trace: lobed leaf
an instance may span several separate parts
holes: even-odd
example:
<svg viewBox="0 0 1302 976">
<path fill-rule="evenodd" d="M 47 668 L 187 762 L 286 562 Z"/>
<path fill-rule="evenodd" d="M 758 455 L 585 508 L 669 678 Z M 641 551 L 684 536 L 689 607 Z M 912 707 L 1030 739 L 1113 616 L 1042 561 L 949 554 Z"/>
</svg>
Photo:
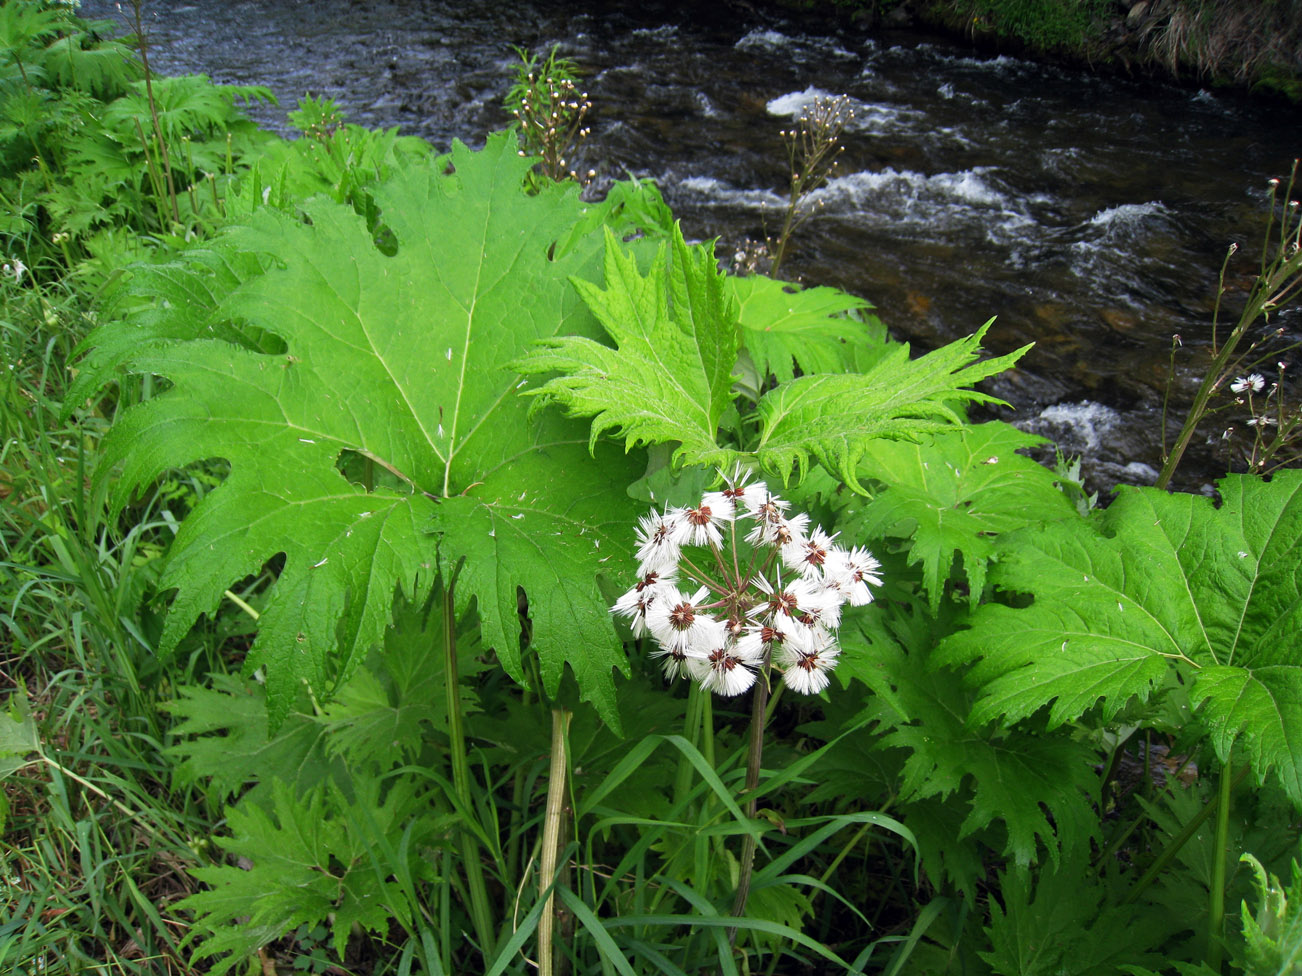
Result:
<svg viewBox="0 0 1302 976">
<path fill-rule="evenodd" d="M 973 607 L 981 597 L 995 537 L 1034 522 L 1050 522 L 1074 516 L 1077 509 L 1055 485 L 1052 473 L 1017 451 L 1048 442 L 999 421 L 943 432 L 922 443 L 880 440 L 866 445 L 859 463 L 859 475 L 885 484 L 844 532 L 871 539 L 890 534 L 909 538 L 909 563 L 922 563 L 923 583 L 933 612 L 937 609 L 954 560 L 960 555 Z"/>
<path fill-rule="evenodd" d="M 1093 751 L 1068 737 L 1022 728 L 1013 733 L 997 728 L 972 728 L 965 720 L 971 708 L 971 692 L 964 688 L 960 676 L 949 670 L 932 668 L 916 652 L 908 653 L 895 641 L 875 634 L 866 645 L 859 634 L 842 630 L 843 645 L 857 677 L 871 666 L 892 688 L 890 696 L 879 696 L 873 712 L 885 731 L 882 743 L 909 751 L 901 773 L 900 793 L 911 805 L 932 798 L 954 798 L 967 809 L 950 840 L 960 840 L 993 824 L 1002 824 L 1007 833 L 1006 851 L 1020 866 L 1037 862 L 1041 843 L 1056 864 L 1062 851 L 1070 854 L 1085 849 L 1097 829 L 1091 796 L 1097 789 Z"/>
<path fill-rule="evenodd" d="M 585 430 L 558 417 L 535 425 L 509 366 L 537 339 L 593 329 L 568 277 L 592 269 L 601 245 L 591 237 L 571 241 L 562 254 L 555 246 L 585 214 L 575 189 L 552 186 L 531 197 L 521 190 L 530 162 L 517 156 L 510 135 L 496 135 L 478 154 L 457 143 L 449 158 L 415 163 L 372 189 L 397 251 L 382 254 L 361 216 L 322 197 L 303 205 L 308 222 L 265 208 L 211 246 L 235 254 L 275 255 L 272 266 L 237 283 L 211 317 L 276 337 L 285 351 L 270 354 L 217 339 L 161 340 L 140 344 L 127 366 L 167 377 L 171 390 L 127 412 L 107 437 L 101 479 L 121 463 L 116 503 L 169 468 L 208 458 L 226 458 L 231 473 L 185 520 L 173 544 L 160 585 L 177 589 L 160 644 L 167 654 L 201 613 L 214 613 L 225 589 L 279 555 L 284 560 L 246 666 L 267 668 L 268 708 L 274 725 L 286 714 L 301 680 L 323 692 L 343 682 L 385 632 L 397 589 L 419 604 L 440 570 L 450 577 L 461 561 L 494 560 L 462 573 L 456 591 L 461 607 L 477 599 L 503 664 L 520 679 L 516 587 L 527 592 L 549 690 L 555 691 L 565 662 L 583 675 L 581 689 L 614 724 L 611 669 L 628 668 L 594 579 L 611 551 L 578 547 L 553 524 L 590 532 L 635 517 L 621 458 L 587 458 Z M 522 513 L 526 506 L 541 527 L 524 545 L 483 551 L 481 528 Z M 119 323 L 98 336 L 115 357 L 132 326 Z M 564 586 L 541 566 L 572 573 Z M 569 476 L 585 485 L 578 504 Z"/>
<path fill-rule="evenodd" d="M 866 372 L 857 374 L 804 376 L 780 385 L 761 398 L 757 409 L 762 433 L 756 455 L 764 467 L 788 477 L 794 466 L 803 479 L 812 457 L 854 489 L 863 492 L 856 470 L 869 444 L 878 438 L 909 439 L 962 423 L 958 408 L 964 402 L 1002 402 L 969 386 L 1014 364 L 1030 347 L 1026 346 L 1007 355 L 978 363 L 979 343 L 992 323 L 988 322 L 976 333 L 917 359 L 910 359 L 907 343 L 893 347 Z"/>
<path fill-rule="evenodd" d="M 761 275 L 727 278 L 728 289 L 737 302 L 743 341 L 762 377 L 770 373 L 783 383 L 794 379 L 796 366 L 805 374 L 843 372 L 853 367 L 853 352 L 873 342 L 865 323 L 847 317 L 849 312 L 871 308 L 868 302 L 834 288 L 826 287 L 805 288 Z"/>
<path fill-rule="evenodd" d="M 1268 482 L 1237 475 L 1221 481 L 1222 504 L 1218 509 L 1210 499 L 1146 489 L 1127 489 L 1095 523 L 1068 521 L 1004 537 L 991 580 L 1001 587 L 1035 596 L 1030 607 L 984 606 L 973 616 L 973 627 L 944 641 L 941 659 L 976 662 L 970 676 L 983 687 L 972 721 L 1014 721 L 1047 706 L 1051 725 L 1071 721 L 1100 702 L 1106 719 L 1133 697 L 1146 698 L 1174 666 L 1192 683 L 1191 697 L 1222 761 L 1241 738 L 1259 779 L 1273 771 L 1294 802 L 1302 806 L 1302 683 L 1297 676 L 1302 657 L 1302 547 L 1302 472 L 1284 471 Z"/>
<path fill-rule="evenodd" d="M 572 336 L 547 339 L 512 365 L 527 375 L 560 373 L 528 394 L 562 407 L 571 416 L 592 418 L 590 445 L 606 430 L 613 430 L 625 438 L 626 449 L 638 444 L 680 443 L 673 456 L 676 463 L 724 465 L 733 454 L 715 441 L 720 419 L 731 403 L 731 375 L 740 342 L 736 306 L 727 293 L 710 245 L 688 246 L 676 226 L 670 251 L 660 247 L 648 276 L 640 274 L 635 256 L 625 253 L 615 236 L 607 228 L 604 268 L 606 289 L 576 278 L 574 285 L 616 346 L 615 350 L 588 337 Z"/>
</svg>

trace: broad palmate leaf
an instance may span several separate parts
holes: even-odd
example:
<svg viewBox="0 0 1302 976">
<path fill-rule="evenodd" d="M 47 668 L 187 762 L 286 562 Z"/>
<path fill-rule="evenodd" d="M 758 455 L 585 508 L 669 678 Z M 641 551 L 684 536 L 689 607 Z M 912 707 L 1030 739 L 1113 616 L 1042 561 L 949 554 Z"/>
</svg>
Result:
<svg viewBox="0 0 1302 976">
<path fill-rule="evenodd" d="M 1073 520 L 1003 537 L 991 580 L 1001 588 L 1034 595 L 1034 603 L 1023 609 L 991 604 L 978 609 L 970 629 L 946 639 L 940 651 L 948 661 L 976 661 L 971 678 L 983 686 L 972 716 L 979 723 L 999 716 L 1010 723 L 1048 705 L 1051 724 L 1071 721 L 1099 702 L 1108 718 L 1132 697 L 1146 698 L 1173 666 L 1192 684 L 1191 696 L 1222 760 L 1240 738 L 1259 779 L 1272 770 L 1295 803 L 1302 805 L 1302 509 L 1302 472 L 1285 470 L 1269 481 L 1234 475 L 1220 482 L 1221 501 L 1148 489 L 1125 489 L 1095 524 Z"/>
<path fill-rule="evenodd" d="M 806 288 L 760 275 L 726 278 L 729 291 L 737 301 L 743 341 L 762 377 L 770 373 L 782 382 L 794 379 L 796 364 L 804 374 L 845 371 L 851 367 L 854 351 L 872 342 L 866 323 L 846 317 L 846 313 L 871 307 L 866 301 L 831 287 Z"/>
<path fill-rule="evenodd" d="M 939 604 L 954 559 L 960 554 L 972 605 L 980 599 L 996 536 L 1035 521 L 1054 521 L 1077 516 L 1074 504 L 1055 486 L 1052 472 L 1016 451 L 1047 442 L 999 421 L 947 431 L 921 443 L 881 440 L 866 445 L 859 463 L 859 475 L 885 484 L 846 529 L 856 537 L 871 539 L 891 534 L 909 537 L 909 561 L 922 564 L 923 582 L 933 612 Z"/>
<path fill-rule="evenodd" d="M 512 135 L 498 135 L 478 154 L 457 143 L 449 159 L 413 164 L 372 191 L 397 248 L 393 257 L 379 251 L 360 216 L 321 197 L 303 205 L 308 223 L 265 209 L 213 247 L 274 256 L 267 271 L 242 282 L 223 302 L 221 315 L 278 337 L 286 351 L 269 355 L 215 339 L 145 342 L 127 365 L 171 380 L 170 391 L 129 411 L 105 440 L 106 465 L 123 464 L 118 500 L 165 469 L 207 458 L 225 458 L 231 473 L 184 522 L 173 544 L 161 586 L 177 590 L 160 644 L 168 653 L 200 613 L 213 613 L 226 588 L 282 553 L 284 561 L 246 665 L 265 668 L 272 724 L 285 715 L 301 679 L 320 690 L 345 679 L 383 635 L 398 586 L 419 603 L 439 571 L 453 586 L 460 608 L 477 599 L 484 638 L 512 674 L 521 678 L 518 586 L 526 592 L 545 684 L 554 691 L 568 662 L 584 694 L 614 723 L 612 668 L 628 668 L 595 579 L 604 561 L 624 546 L 634 507 L 623 489 L 637 473 L 613 450 L 589 456 L 586 430 L 554 416 L 532 424 L 508 364 L 537 339 L 595 327 L 567 278 L 594 270 L 600 242 L 589 236 L 555 248 L 584 213 L 575 188 L 552 186 L 530 197 L 521 188 L 530 161 L 517 157 Z"/>
<path fill-rule="evenodd" d="M 908 439 L 961 423 L 956 407 L 965 402 L 1002 402 L 970 388 L 972 384 L 1010 367 L 1029 349 L 1029 345 L 1001 357 L 978 362 L 979 344 L 991 324 L 987 322 L 978 332 L 916 359 L 910 359 L 908 344 L 895 345 L 865 373 L 808 375 L 780 385 L 760 399 L 758 411 L 762 434 L 757 452 L 761 465 L 786 477 L 795 464 L 802 479 L 808 468 L 811 456 L 853 488 L 863 492 L 857 476 L 857 467 L 868 445 L 878 438 Z"/>
<path fill-rule="evenodd" d="M 670 251 L 662 246 L 647 277 L 640 274 L 635 256 L 625 253 L 616 237 L 607 230 L 604 269 L 606 289 L 578 279 L 574 283 L 615 344 L 616 350 L 587 337 L 572 336 L 542 340 L 535 351 L 513 365 L 525 374 L 560 373 L 529 393 L 562 406 L 571 416 L 592 417 L 591 440 L 594 446 L 601 432 L 612 429 L 623 435 L 627 445 L 681 442 L 673 456 L 676 463 L 725 464 L 732 454 L 715 442 L 719 420 L 731 402 L 730 391 L 740 338 L 736 307 L 717 268 L 712 245 L 688 246 L 676 226 Z"/>
<path fill-rule="evenodd" d="M 900 797 L 913 805 L 929 798 L 952 798 L 967 811 L 960 824 L 955 824 L 949 840 L 960 840 L 993 825 L 1006 831 L 1005 851 L 1020 865 L 1039 861 L 1041 843 L 1055 864 L 1062 855 L 1086 850 L 1096 830 L 1093 794 L 1097 793 L 1094 752 L 1068 735 L 1023 727 L 1010 731 L 996 727 L 972 728 L 964 720 L 970 709 L 972 692 L 963 686 L 962 678 L 950 669 L 929 667 L 926 655 L 906 648 L 892 636 L 866 627 L 860 632 L 841 630 L 847 668 L 876 690 L 869 709 L 885 744 L 908 751 L 899 777 Z M 872 612 L 862 615 L 866 624 L 872 620 Z M 917 814 L 926 819 L 925 805 Z M 881 682 L 890 685 L 882 694 Z"/>
</svg>

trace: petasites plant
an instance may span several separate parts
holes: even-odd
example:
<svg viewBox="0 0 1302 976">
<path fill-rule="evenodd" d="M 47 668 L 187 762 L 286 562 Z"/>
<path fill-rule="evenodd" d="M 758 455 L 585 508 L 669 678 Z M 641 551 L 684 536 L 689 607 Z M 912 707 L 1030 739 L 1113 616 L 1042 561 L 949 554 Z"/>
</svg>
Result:
<svg viewBox="0 0 1302 976">
<path fill-rule="evenodd" d="M 501 134 L 478 153 L 458 144 L 449 157 L 410 166 L 373 190 L 397 253 L 383 254 L 362 218 L 347 207 L 319 197 L 303 205 L 305 220 L 266 208 L 210 245 L 231 261 L 243 254 L 268 255 L 265 273 L 246 276 L 214 309 L 184 308 L 196 323 L 192 338 L 178 339 L 183 327 L 154 318 L 110 324 L 90 341 L 120 350 L 124 334 L 138 345 L 125 368 L 168 378 L 171 390 L 126 412 L 106 439 L 101 479 L 120 464 L 117 504 L 166 469 L 213 457 L 229 461 L 229 475 L 181 525 L 160 584 L 176 591 L 159 646 L 170 653 L 200 614 L 214 612 L 228 587 L 284 555 L 246 664 L 265 668 L 271 720 L 284 716 L 301 680 L 328 694 L 382 638 L 398 587 L 420 602 L 439 574 L 463 610 L 476 599 L 485 637 L 509 672 L 521 679 L 519 587 L 526 592 L 545 687 L 555 692 L 566 664 L 606 720 L 616 724 L 612 669 L 628 669 L 595 579 L 605 559 L 628 548 L 628 530 L 637 513 L 623 488 L 638 475 L 616 451 L 590 456 L 587 431 L 554 415 L 532 422 L 507 363 L 540 338 L 593 328 L 568 276 L 594 273 L 601 239 L 571 234 L 585 212 L 576 187 L 549 186 L 528 197 L 521 185 L 530 165 Z M 210 335 L 213 320 L 235 321 L 283 342 L 283 351 L 269 353 Z"/>
</svg>

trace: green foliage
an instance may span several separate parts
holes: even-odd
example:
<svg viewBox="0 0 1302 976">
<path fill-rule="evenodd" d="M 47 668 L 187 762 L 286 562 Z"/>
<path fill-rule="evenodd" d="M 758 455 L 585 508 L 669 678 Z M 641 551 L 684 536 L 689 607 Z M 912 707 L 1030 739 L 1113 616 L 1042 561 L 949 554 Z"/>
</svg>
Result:
<svg viewBox="0 0 1302 976">
<path fill-rule="evenodd" d="M 1105 719 L 1114 715 L 1132 698 L 1147 699 L 1173 666 L 1192 684 L 1192 702 L 1203 705 L 1198 718 L 1223 761 L 1240 739 L 1260 780 L 1272 771 L 1295 803 L 1302 804 L 1302 718 L 1297 643 L 1288 638 L 1302 627 L 1299 585 L 1302 550 L 1294 543 L 1302 526 L 1302 474 L 1284 471 L 1268 483 L 1241 476 L 1222 481 L 1220 508 L 1209 499 L 1142 489 L 1126 490 L 1087 532 L 1076 522 L 1058 523 L 1000 539 L 1001 557 L 990 579 L 1001 588 L 1035 595 L 1031 606 L 1021 609 L 990 603 L 976 611 L 971 629 L 950 637 L 941 648 L 946 661 L 977 661 L 971 677 L 983 687 L 972 718 L 980 723 L 1000 716 L 1010 723 L 1048 705 L 1051 725 L 1072 721 L 1101 701 Z"/>
<path fill-rule="evenodd" d="M 975 0 L 972 17 L 1002 36 L 1013 37 L 1035 48 L 1074 47 L 1083 44 L 1109 12 L 1110 4 L 1105 0 Z"/>
<path fill-rule="evenodd" d="M 829 287 L 804 288 L 761 275 L 728 277 L 727 286 L 736 301 L 744 345 L 749 352 L 761 378 L 771 374 L 782 383 L 794 379 L 796 367 L 803 373 L 837 372 L 855 367 L 855 355 L 884 340 L 884 327 L 875 319 L 865 322 L 849 316 L 870 307 L 866 301 Z"/>
<path fill-rule="evenodd" d="M 1034 522 L 1051 522 L 1074 516 L 1076 507 L 1056 486 L 1051 472 L 1016 452 L 1046 442 L 998 421 L 934 435 L 927 443 L 876 442 L 867 446 L 858 464 L 861 475 L 886 485 L 852 524 L 855 532 L 869 539 L 895 534 L 909 540 L 910 563 L 922 563 L 923 583 L 933 612 L 937 609 L 954 561 L 960 557 L 968 586 L 969 603 L 975 608 L 983 593 L 987 564 L 994 554 L 996 536 Z"/>
<path fill-rule="evenodd" d="M 159 647 L 169 653 L 200 613 L 213 613 L 225 588 L 281 552 L 287 557 L 261 622 L 248 667 L 266 666 L 273 721 L 285 716 L 301 679 L 321 692 L 348 676 L 385 632 L 396 586 L 420 603 L 439 568 L 448 580 L 460 571 L 459 606 L 480 599 L 486 637 L 510 673 L 520 676 L 516 586 L 528 592 L 547 688 L 554 690 L 567 661 L 580 677 L 582 691 L 615 724 L 610 668 L 627 669 L 594 581 L 603 561 L 627 545 L 628 501 L 611 474 L 621 463 L 613 457 L 598 465 L 586 460 L 586 438 L 553 420 L 531 425 L 508 364 L 533 339 L 582 328 L 582 310 L 564 278 L 594 257 L 595 243 L 552 255 L 549 246 L 580 216 L 575 191 L 557 187 L 527 198 L 519 189 L 527 163 L 500 135 L 481 153 L 455 148 L 450 161 L 413 166 L 374 191 L 398 245 L 393 258 L 379 252 L 361 218 L 328 200 L 304 204 L 310 225 L 267 210 L 218 242 L 231 253 L 272 253 L 281 259 L 227 296 L 223 311 L 281 339 L 285 353 L 261 354 L 213 339 L 149 343 L 139 327 L 109 325 L 107 335 L 126 330 L 141 343 L 128 368 L 167 376 L 171 391 L 126 413 L 105 443 L 107 464 L 126 462 L 116 493 L 119 502 L 167 468 L 214 456 L 229 460 L 232 473 L 181 528 L 160 585 L 178 589 Z M 335 464 L 347 455 L 362 458 L 377 472 L 371 485 L 352 482 Z M 575 574 L 558 587 L 557 569 Z M 338 663 L 327 663 L 338 638 Z M 497 562 L 475 562 L 488 551 Z"/>
<path fill-rule="evenodd" d="M 727 295 L 711 247 L 689 248 L 675 229 L 672 260 L 663 245 L 648 276 L 640 274 L 635 257 L 624 254 L 612 232 L 606 231 L 605 291 L 587 282 L 575 282 L 581 295 L 618 347 L 614 350 L 582 335 L 543 341 L 537 349 L 515 366 L 527 375 L 550 372 L 562 373 L 529 393 L 563 406 L 572 416 L 592 416 L 591 442 L 594 446 L 602 432 L 613 428 L 624 437 L 627 449 L 639 444 L 680 442 L 673 459 L 704 465 L 726 465 L 732 455 L 716 441 L 719 424 L 731 402 L 731 372 L 740 342 L 736 306 Z"/>
<path fill-rule="evenodd" d="M 1158 962 L 1157 958 L 1143 951 L 1154 943 L 1154 933 L 1145 930 L 1144 920 L 1131 907 L 1105 904 L 1106 888 L 1101 884 L 1081 884 L 1088 866 L 1079 858 L 1042 873 L 1033 887 L 1028 870 L 1020 868 L 1001 873 L 999 883 L 1002 904 L 991 902 L 991 920 L 988 930 L 992 950 L 980 953 L 996 976 L 1106 976 L 1116 972 L 1120 963 Z"/>
<path fill-rule="evenodd" d="M 778 386 L 759 400 L 758 415 L 761 431 L 756 453 L 762 465 L 785 476 L 794 466 L 803 478 L 813 458 L 855 490 L 862 491 L 857 472 L 860 461 L 878 439 L 910 439 L 963 423 L 956 409 L 964 402 L 999 403 L 998 399 L 971 389 L 972 384 L 1011 367 L 1031 346 L 1025 346 L 1006 355 L 979 362 L 980 342 L 989 328 L 989 322 L 975 333 L 916 359 L 910 359 L 908 344 L 894 345 L 868 369 L 860 373 L 804 376 Z"/>
<path fill-rule="evenodd" d="M 1245 853 L 1240 860 L 1250 865 L 1254 878 L 1258 903 L 1255 914 L 1244 901 L 1241 910 L 1245 941 L 1244 972 L 1249 976 L 1292 976 L 1302 965 L 1302 888 L 1302 869 L 1293 861 L 1291 882 L 1286 889 L 1274 875 L 1270 875 L 1253 854 Z"/>
<path fill-rule="evenodd" d="M 710 251 L 692 252 L 679 244 L 673 266 L 662 253 L 649 277 L 642 277 L 632 257 L 620 255 L 613 237 L 607 241 L 606 292 L 584 282 L 576 285 L 618 347 L 618 354 L 590 338 L 565 338 L 542 343 L 537 351 L 514 365 L 525 373 L 561 372 L 532 393 L 562 406 L 571 416 L 593 416 L 592 441 L 608 428 L 618 430 L 628 446 L 676 442 L 675 463 L 724 466 L 744 454 L 720 442 L 720 426 L 725 421 L 740 334 L 737 309 L 723 288 Z M 752 456 L 764 467 L 788 479 L 795 468 L 803 478 L 813 458 L 861 491 L 854 469 L 869 445 L 879 438 L 912 438 L 962 422 L 955 409 L 960 402 L 997 402 L 967 386 L 1012 365 L 1030 346 L 985 362 L 974 362 L 989 322 L 977 334 L 911 361 L 907 344 L 891 345 L 863 373 L 803 375 L 765 393 L 758 403 L 759 439 Z"/>
<path fill-rule="evenodd" d="M 40 748 L 35 724 L 32 718 L 24 689 L 20 688 L 17 694 L 11 695 L 8 707 L 0 716 L 0 783 L 25 765 L 30 755 Z M 4 792 L 0 792 L 0 835 L 3 834 L 9 811 L 8 797 Z"/>
<path fill-rule="evenodd" d="M 974 696 L 957 673 L 930 664 L 925 633 L 907 633 L 897 615 L 870 610 L 858 635 L 842 632 L 842 643 L 849 657 L 846 669 L 876 692 L 862 711 L 851 720 L 850 727 L 871 723 L 881 738 L 867 747 L 900 749 L 901 765 L 892 777 L 911 812 L 907 822 L 918 832 L 924 864 L 935 878 L 948 877 L 956 887 L 971 892 L 975 879 L 963 865 L 972 852 L 959 850 L 965 840 L 982 831 L 984 840 L 1024 866 L 1037 862 L 1044 850 L 1056 864 L 1063 849 L 1071 856 L 1083 852 L 1096 832 L 1094 809 L 1098 787 L 1094 751 L 1067 735 L 1024 724 L 1013 731 L 967 723 Z M 913 609 L 921 629 L 924 607 L 916 604 Z"/>
<path fill-rule="evenodd" d="M 251 952 L 300 924 L 315 925 L 329 919 L 336 954 L 342 957 L 353 927 L 384 934 L 392 920 L 410 925 L 410 906 L 404 902 L 402 883 L 376 870 L 374 850 L 382 837 L 423 845 L 437 841 L 431 821 L 417 820 L 423 828 L 404 837 L 404 827 L 420 807 L 422 799 L 411 790 L 411 781 L 382 793 L 379 778 L 361 778 L 348 794 L 328 780 L 301 799 L 286 784 L 273 783 L 273 806 L 269 811 L 251 803 L 228 808 L 225 815 L 233 836 L 217 839 L 220 846 L 243 859 L 240 865 L 195 868 L 194 875 L 213 887 L 183 900 L 178 907 L 194 911 L 204 927 L 213 933 L 198 948 L 196 959 L 230 953 L 213 964 L 213 973 L 226 973 Z"/>
</svg>

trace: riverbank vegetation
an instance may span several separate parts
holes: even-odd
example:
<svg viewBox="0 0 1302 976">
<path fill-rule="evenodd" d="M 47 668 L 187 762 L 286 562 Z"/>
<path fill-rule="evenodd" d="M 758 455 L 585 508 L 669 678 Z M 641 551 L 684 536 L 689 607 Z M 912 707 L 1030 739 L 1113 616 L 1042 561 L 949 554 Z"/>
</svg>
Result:
<svg viewBox="0 0 1302 976">
<path fill-rule="evenodd" d="M 1176 79 L 1274 94 L 1296 101 L 1302 100 L 1302 5 L 1296 0 L 1057 0 L 832 0 L 828 3 L 793 1 L 782 6 L 849 12 L 862 21 L 888 27 L 918 26 L 952 32 L 985 44 L 1129 72 L 1160 72 Z"/>
<path fill-rule="evenodd" d="M 1302 953 L 1298 812 L 1302 809 L 1302 479 L 1284 442 L 1220 482 L 1218 499 L 1126 487 L 1106 507 L 1080 489 L 1067 460 L 1051 471 L 1023 455 L 1044 440 L 968 412 L 991 399 L 977 384 L 1035 352 L 983 356 L 989 329 L 917 357 L 855 295 L 721 272 L 711 243 L 687 243 L 654 184 L 629 179 L 588 201 L 572 177 L 588 100 L 562 60 L 539 54 L 501 85 L 525 125 L 443 153 L 420 140 L 350 125 L 329 99 L 306 99 L 289 114 L 296 140 L 258 131 L 241 107 L 266 91 L 150 74 L 144 46 L 45 2 L 0 7 L 2 155 L 0 461 L 0 970 L 17 973 L 455 974 L 1288 973 Z M 1297 407 L 1257 369 L 1261 339 L 1302 278 L 1297 187 L 1285 179 L 1274 198 L 1252 301 L 1219 346 L 1190 429 L 1217 409 L 1272 437 L 1297 430 Z M 836 149 L 835 100 L 792 123 L 789 228 Z"/>
</svg>

